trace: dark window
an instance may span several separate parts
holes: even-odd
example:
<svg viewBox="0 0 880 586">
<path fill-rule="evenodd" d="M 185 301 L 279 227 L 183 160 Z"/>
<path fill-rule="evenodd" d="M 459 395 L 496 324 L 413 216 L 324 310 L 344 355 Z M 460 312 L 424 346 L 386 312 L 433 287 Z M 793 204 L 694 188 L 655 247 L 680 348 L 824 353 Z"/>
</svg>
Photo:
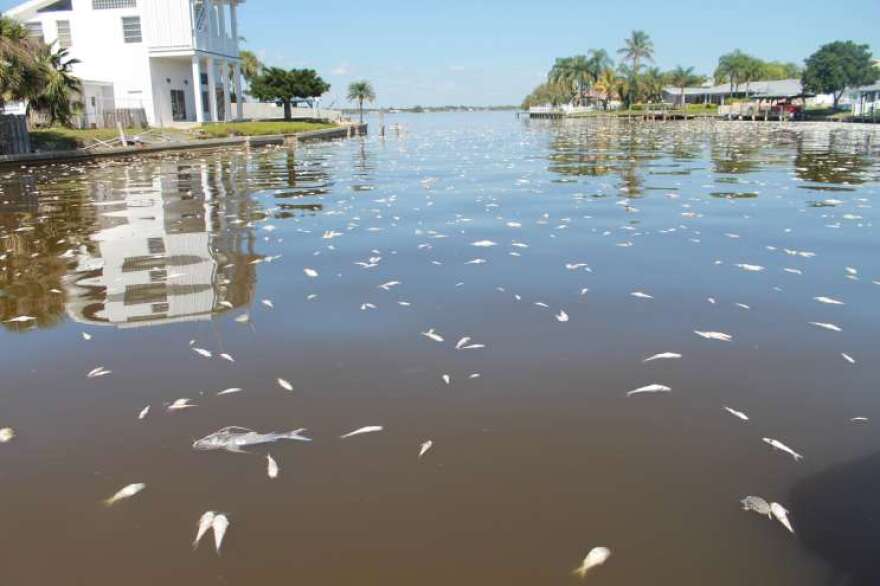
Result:
<svg viewBox="0 0 880 586">
<path fill-rule="evenodd" d="M 123 35 L 125 43 L 138 43 L 142 42 L 141 22 L 139 16 L 135 16 L 131 17 L 122 17 Z"/>
</svg>

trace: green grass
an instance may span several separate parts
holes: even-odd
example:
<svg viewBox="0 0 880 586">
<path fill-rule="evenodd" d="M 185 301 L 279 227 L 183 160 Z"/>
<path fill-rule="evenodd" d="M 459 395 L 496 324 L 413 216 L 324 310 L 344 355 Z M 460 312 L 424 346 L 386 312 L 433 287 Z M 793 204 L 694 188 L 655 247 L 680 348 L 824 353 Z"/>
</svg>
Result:
<svg viewBox="0 0 880 586">
<path fill-rule="evenodd" d="M 32 144 L 35 148 L 42 151 L 51 150 L 68 150 L 80 148 L 93 144 L 97 141 L 109 141 L 118 137 L 118 130 L 109 128 L 93 129 L 76 129 L 61 127 L 53 127 L 30 130 Z M 145 130 L 132 128 L 124 130 L 127 136 L 133 136 Z"/>
<path fill-rule="evenodd" d="M 207 124 L 192 131 L 195 136 L 203 138 L 220 138 L 234 136 L 252 136 L 286 134 L 292 134 L 322 129 L 335 128 L 337 125 L 327 122 L 277 121 L 260 121 L 256 122 L 242 122 Z"/>
</svg>

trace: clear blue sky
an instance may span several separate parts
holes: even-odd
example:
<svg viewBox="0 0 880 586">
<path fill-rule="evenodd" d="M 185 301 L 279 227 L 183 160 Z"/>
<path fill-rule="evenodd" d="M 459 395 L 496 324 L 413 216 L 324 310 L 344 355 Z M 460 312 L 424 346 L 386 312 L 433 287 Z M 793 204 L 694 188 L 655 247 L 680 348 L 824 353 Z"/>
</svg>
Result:
<svg viewBox="0 0 880 586">
<path fill-rule="evenodd" d="M 541 80 L 556 57 L 586 52 L 589 48 L 604 48 L 614 56 L 631 29 L 644 29 L 654 41 L 657 65 L 665 69 L 678 65 L 693 66 L 701 73 L 711 73 L 719 55 L 738 47 L 764 59 L 800 62 L 822 44 L 840 39 L 870 44 L 875 55 L 880 56 L 880 0 L 849 0 L 839 3 L 823 0 L 632 0 L 625 2 L 586 0 L 523 1 L 519 0 L 320 0 L 316 1 L 248 0 L 240 7 L 240 33 L 247 38 L 246 47 L 256 52 L 265 63 L 287 67 L 314 67 L 332 86 L 329 99 L 342 103 L 348 81 L 363 78 L 373 81 L 381 105 L 516 104 Z M 0 0 L 0 10 L 16 4 L 15 0 Z"/>
</svg>

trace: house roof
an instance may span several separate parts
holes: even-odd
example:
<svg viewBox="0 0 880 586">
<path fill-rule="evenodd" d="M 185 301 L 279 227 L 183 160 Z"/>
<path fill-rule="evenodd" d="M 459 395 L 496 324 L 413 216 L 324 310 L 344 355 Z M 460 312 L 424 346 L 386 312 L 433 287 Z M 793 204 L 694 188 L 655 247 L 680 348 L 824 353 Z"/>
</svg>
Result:
<svg viewBox="0 0 880 586">
<path fill-rule="evenodd" d="M 779 97 L 793 97 L 802 95 L 803 89 L 800 80 L 796 79 L 756 81 L 747 84 L 743 83 L 735 85 L 732 93 L 730 84 L 720 84 L 708 87 L 690 87 L 685 89 L 685 96 L 716 96 L 746 93 L 747 88 L 750 95 L 756 97 L 770 98 Z M 682 89 L 668 86 L 665 91 L 671 95 L 680 95 Z"/>
<path fill-rule="evenodd" d="M 29 15 L 56 2 L 58 0 L 28 0 L 5 11 L 4 15 L 14 18 L 24 15 Z M 245 2 L 245 0 L 215 0 L 216 2 L 225 3 L 235 2 L 237 4 L 241 4 Z"/>
<path fill-rule="evenodd" d="M 850 90 L 855 93 L 859 93 L 880 91 L 880 82 L 878 82 L 873 84 L 865 86 L 861 86 Z"/>
</svg>

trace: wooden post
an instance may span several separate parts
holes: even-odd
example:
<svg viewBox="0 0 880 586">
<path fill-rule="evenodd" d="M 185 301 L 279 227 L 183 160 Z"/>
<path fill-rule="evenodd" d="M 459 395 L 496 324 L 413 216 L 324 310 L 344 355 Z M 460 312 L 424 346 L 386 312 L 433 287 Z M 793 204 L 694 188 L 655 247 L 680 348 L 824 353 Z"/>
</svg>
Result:
<svg viewBox="0 0 880 586">
<path fill-rule="evenodd" d="M 379 132 L 380 136 L 384 137 L 385 135 L 384 114 L 384 110 L 380 108 L 379 115 L 379 125 L 380 129 Z"/>
</svg>

